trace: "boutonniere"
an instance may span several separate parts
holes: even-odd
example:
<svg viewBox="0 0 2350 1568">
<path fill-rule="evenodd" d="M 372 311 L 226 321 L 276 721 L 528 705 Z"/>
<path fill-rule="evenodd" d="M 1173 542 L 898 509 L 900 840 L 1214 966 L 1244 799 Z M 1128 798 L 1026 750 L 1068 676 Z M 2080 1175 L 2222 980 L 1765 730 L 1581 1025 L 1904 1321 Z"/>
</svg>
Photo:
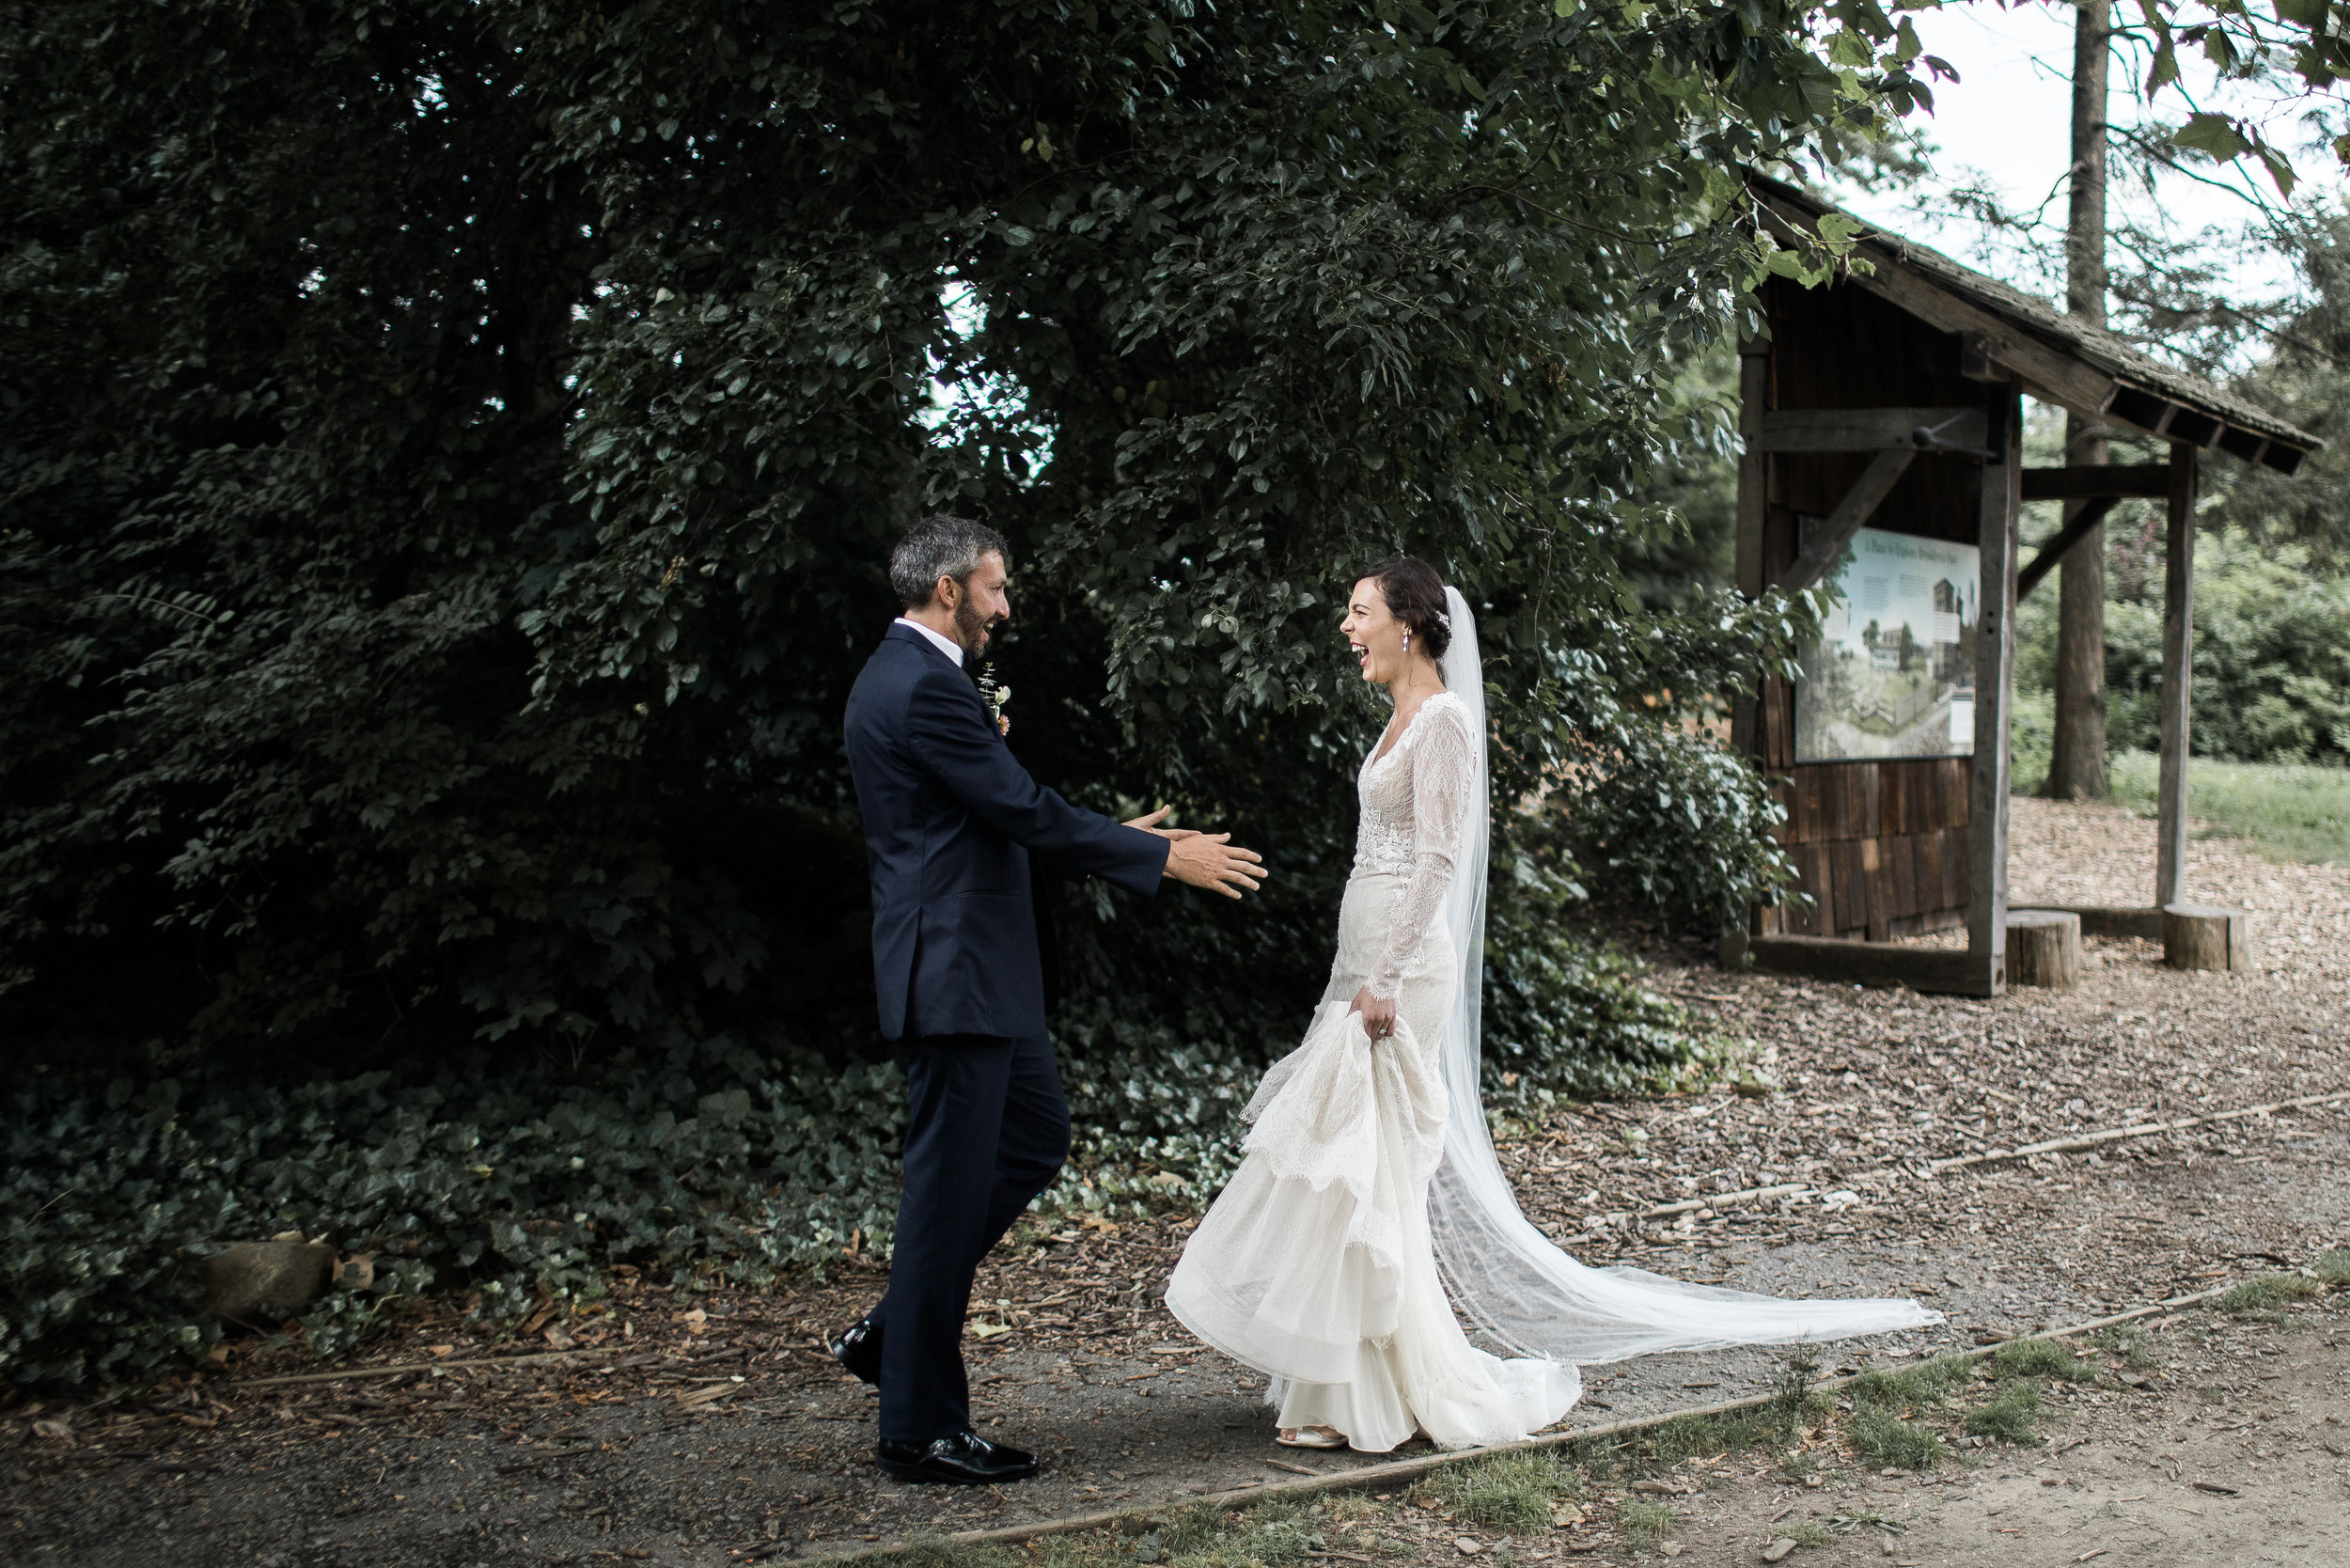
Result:
<svg viewBox="0 0 2350 1568">
<path fill-rule="evenodd" d="M 1001 735 L 1009 736 L 1010 720 L 1003 711 L 1012 697 L 1010 688 L 997 682 L 992 663 L 981 665 L 975 682 L 979 694 Z"/>
</svg>

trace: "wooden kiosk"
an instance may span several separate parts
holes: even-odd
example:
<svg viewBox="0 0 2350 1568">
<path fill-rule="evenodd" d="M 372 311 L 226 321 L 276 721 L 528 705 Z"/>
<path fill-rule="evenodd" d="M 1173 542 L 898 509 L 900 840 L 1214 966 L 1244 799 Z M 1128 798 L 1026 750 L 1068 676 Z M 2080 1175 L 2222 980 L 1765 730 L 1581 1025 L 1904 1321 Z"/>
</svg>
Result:
<svg viewBox="0 0 2350 1568">
<path fill-rule="evenodd" d="M 1724 959 L 1825 978 L 1976 996 L 1998 995 L 2008 980 L 2007 872 L 2014 606 L 2121 496 L 2164 497 L 2168 506 L 2158 852 L 2150 907 L 2076 911 L 2087 934 L 2163 935 L 2164 909 L 2180 904 L 2184 870 L 2195 491 L 2201 454 L 2214 450 L 2293 475 L 2320 441 L 2201 380 L 2157 365 L 2119 338 L 1932 251 L 1865 226 L 1857 253 L 1873 268 L 1810 290 L 1774 277 L 1762 291 L 1770 332 L 1742 350 L 1736 572 L 1742 593 L 1810 587 L 1865 541 L 1889 563 L 1875 582 L 1897 586 L 1934 625 L 1931 638 L 1845 626 L 1814 710 L 1799 715 L 1800 690 L 1774 679 L 1734 711 L 1732 744 L 1784 778 L 1785 837 L 1811 907 L 1763 906 L 1724 942 Z M 2020 396 L 2033 397 L 2170 443 L 2167 464 L 2024 468 L 2021 456 Z M 1759 219 L 1782 243 L 1793 243 L 1833 208 L 1794 187 L 1750 173 Z M 2029 561 L 2020 561 L 2019 504 L 2030 498 L 2072 501 L 2063 530 Z M 1887 741 L 1828 715 L 1834 700 L 1849 700 L 1882 729 L 1914 721 L 1913 730 Z M 1849 755 L 1921 736 L 1934 750 L 1933 724 L 1948 726 L 1946 755 Z M 1966 949 L 1895 944 L 1889 939 L 1965 926 Z"/>
</svg>

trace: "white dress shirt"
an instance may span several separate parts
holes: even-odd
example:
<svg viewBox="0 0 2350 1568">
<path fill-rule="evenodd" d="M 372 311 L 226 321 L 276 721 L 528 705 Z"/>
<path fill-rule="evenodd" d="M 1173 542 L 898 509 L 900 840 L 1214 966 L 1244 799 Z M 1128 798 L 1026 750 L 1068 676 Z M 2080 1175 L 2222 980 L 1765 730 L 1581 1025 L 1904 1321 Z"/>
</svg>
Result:
<svg viewBox="0 0 2350 1568">
<path fill-rule="evenodd" d="M 900 617 L 895 623 L 914 629 L 962 667 L 964 660 L 964 651 L 959 644 L 926 625 L 906 617 Z"/>
</svg>

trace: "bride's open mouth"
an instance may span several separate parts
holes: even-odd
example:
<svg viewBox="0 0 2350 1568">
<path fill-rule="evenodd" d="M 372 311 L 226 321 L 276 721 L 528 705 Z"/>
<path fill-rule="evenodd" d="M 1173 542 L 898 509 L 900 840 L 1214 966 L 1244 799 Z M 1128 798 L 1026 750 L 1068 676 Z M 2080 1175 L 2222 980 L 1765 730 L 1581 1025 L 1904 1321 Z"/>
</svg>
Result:
<svg viewBox="0 0 2350 1568">
<path fill-rule="evenodd" d="M 1359 666 L 1367 668 L 1369 654 L 1368 646 L 1351 641 L 1350 649 Z"/>
</svg>

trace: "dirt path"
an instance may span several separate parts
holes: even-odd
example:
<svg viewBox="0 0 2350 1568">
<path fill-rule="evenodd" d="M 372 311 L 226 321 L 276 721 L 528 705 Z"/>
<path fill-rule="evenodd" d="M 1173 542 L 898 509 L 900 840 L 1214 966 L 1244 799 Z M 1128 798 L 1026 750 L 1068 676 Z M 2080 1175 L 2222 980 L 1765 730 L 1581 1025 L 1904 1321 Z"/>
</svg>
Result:
<svg viewBox="0 0 2350 1568">
<path fill-rule="evenodd" d="M 830 1283 L 685 1297 L 622 1278 L 605 1311 L 568 1325 L 575 1357 L 483 1370 L 439 1365 L 548 1345 L 481 1338 L 453 1316 L 419 1319 L 374 1348 L 372 1362 L 431 1367 L 397 1378 L 269 1388 L 253 1379 L 305 1368 L 266 1353 L 135 1408 L 17 1407 L 0 1427 L 0 1541 L 17 1560 L 270 1568 L 469 1568 L 473 1563 L 642 1561 L 718 1565 L 837 1552 L 921 1532 L 1012 1524 L 1252 1485 L 1364 1460 L 1277 1450 L 1252 1375 L 1194 1347 L 1155 1301 L 1187 1221 L 1031 1233 L 983 1274 L 972 1356 L 981 1409 L 1003 1435 L 1045 1452 L 1047 1476 L 999 1495 L 896 1487 L 871 1471 L 870 1398 L 812 1349 L 878 1293 L 879 1275 L 847 1262 Z M 2076 1321 L 2239 1276 L 2295 1265 L 2350 1239 L 2350 1104 L 1934 1176 L 1930 1161 L 2157 1117 L 2177 1118 L 2350 1088 L 2350 870 L 2274 865 L 2217 839 L 2193 846 L 2193 893 L 2262 911 L 2263 975 L 2175 974 L 2147 944 L 2094 943 L 2081 990 L 1972 1002 L 1721 972 L 1677 949 L 1653 950 L 1657 984 L 1710 1015 L 1754 1081 L 1668 1101 L 1566 1105 L 1500 1140 L 1528 1215 L 1581 1257 L 1779 1293 L 1919 1294 L 1950 1316 L 1944 1327 L 1843 1347 L 1840 1366 L 1873 1366 L 2047 1322 Z M 2114 810 L 2016 803 L 2018 890 L 2054 902 L 2142 902 L 2153 829 Z M 1762 1390 L 1778 1363 L 1756 1352 L 1597 1367 L 1570 1427 Z M 1700 1200 L 1762 1185 L 1800 1189 L 1761 1204 Z"/>
</svg>

